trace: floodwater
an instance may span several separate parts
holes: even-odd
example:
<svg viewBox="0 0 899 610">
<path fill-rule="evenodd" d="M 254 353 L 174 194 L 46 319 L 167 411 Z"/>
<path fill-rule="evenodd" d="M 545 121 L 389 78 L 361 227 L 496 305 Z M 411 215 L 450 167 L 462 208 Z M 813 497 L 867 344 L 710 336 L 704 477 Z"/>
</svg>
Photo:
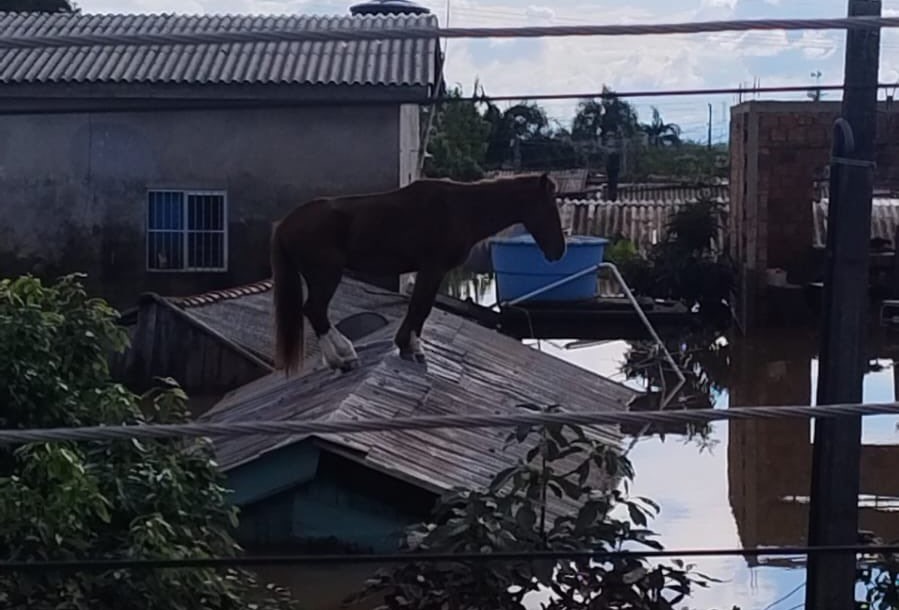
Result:
<svg viewBox="0 0 899 610">
<path fill-rule="evenodd" d="M 661 506 L 661 514 L 648 526 L 659 533 L 659 541 L 668 549 L 732 549 L 744 547 L 796 546 L 805 544 L 813 423 L 803 419 L 780 419 L 714 423 L 697 438 L 675 428 L 638 439 L 630 454 L 636 473 L 631 493 L 651 498 Z M 817 376 L 816 335 L 808 329 L 777 330 L 751 339 L 732 336 L 705 338 L 704 343 L 681 346 L 694 351 L 696 377 L 704 380 L 708 398 L 704 408 L 724 409 L 741 406 L 814 404 Z M 805 558 L 704 557 L 688 559 L 701 572 L 723 581 L 698 590 L 683 606 L 697 610 L 799 610 L 804 605 Z M 871 531 L 888 543 L 899 540 L 899 418 L 893 416 L 863 417 L 861 528 Z M 337 608 L 341 596 L 363 581 L 375 566 L 350 566 L 345 568 L 310 571 L 261 570 L 259 575 L 282 582 L 291 581 L 291 588 L 313 608 Z M 525 342 L 577 366 L 642 390 L 646 381 L 628 379 L 621 369 L 633 345 L 626 340 L 573 347 L 569 340 Z M 899 359 L 899 343 L 882 340 L 882 330 L 875 330 L 870 350 L 870 370 L 864 379 L 864 401 L 892 402 L 899 391 L 893 358 Z M 454 278 L 445 291 L 489 305 L 496 301 L 491 280 Z M 528 609 L 540 609 L 540 596 L 532 597 Z M 715 340 L 719 350 L 703 349 Z"/>
<path fill-rule="evenodd" d="M 731 549 L 747 547 L 797 546 L 806 544 L 807 518 L 813 423 L 803 419 L 714 422 L 703 438 L 691 438 L 676 430 L 639 438 L 630 455 L 636 474 L 631 493 L 655 500 L 662 507 L 659 515 L 650 525 L 667 549 Z M 702 345 L 683 345 L 697 351 L 698 373 L 709 381 L 712 409 L 765 405 L 814 405 L 817 379 L 817 336 L 809 329 L 779 330 L 749 339 L 732 334 L 717 339 L 720 350 L 704 350 Z M 687 604 L 693 609 L 790 610 L 804 607 L 805 558 L 772 558 L 712 557 L 688 559 L 699 571 L 724 581 L 696 591 Z M 864 417 L 860 501 L 860 529 L 872 531 L 886 543 L 899 541 L 899 416 Z M 570 341 L 555 340 L 526 343 L 578 366 L 641 390 L 647 389 L 643 380 L 627 379 L 621 368 L 632 345 L 624 340 L 574 347 Z M 891 402 L 899 391 L 893 357 L 899 360 L 899 342 L 884 341 L 878 329 L 869 349 L 871 356 L 862 394 L 865 402 Z M 453 293 L 484 303 L 495 303 L 492 282 L 479 278 L 454 287 Z"/>
</svg>

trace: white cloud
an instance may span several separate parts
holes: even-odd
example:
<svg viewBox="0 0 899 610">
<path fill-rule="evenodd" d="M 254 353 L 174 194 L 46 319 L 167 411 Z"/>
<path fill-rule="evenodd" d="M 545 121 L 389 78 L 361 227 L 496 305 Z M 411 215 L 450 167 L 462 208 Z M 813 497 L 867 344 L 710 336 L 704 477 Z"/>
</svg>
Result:
<svg viewBox="0 0 899 610">
<path fill-rule="evenodd" d="M 552 22 L 555 17 L 555 11 L 548 7 L 544 6 L 536 6 L 532 5 L 527 7 L 526 13 L 529 20 L 540 22 Z"/>
<path fill-rule="evenodd" d="M 745 57 L 767 57 L 777 55 L 789 49 L 791 45 L 785 30 L 771 30 L 769 31 L 751 31 L 715 34 L 714 38 L 718 43 L 720 49 L 732 54 Z"/>
<path fill-rule="evenodd" d="M 702 0 L 702 5 L 706 7 L 717 8 L 721 8 L 721 7 L 733 9 L 737 6 L 738 0 Z"/>
<path fill-rule="evenodd" d="M 803 53 L 806 58 L 819 60 L 831 57 L 841 45 L 834 37 L 832 33 L 817 31 L 811 31 L 805 30 L 798 41 Z"/>
</svg>

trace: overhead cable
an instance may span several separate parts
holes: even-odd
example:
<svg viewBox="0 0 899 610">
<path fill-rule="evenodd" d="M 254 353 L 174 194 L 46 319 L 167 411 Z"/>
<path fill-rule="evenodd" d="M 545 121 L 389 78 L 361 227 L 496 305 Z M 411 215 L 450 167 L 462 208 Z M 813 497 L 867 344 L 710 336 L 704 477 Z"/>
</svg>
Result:
<svg viewBox="0 0 899 610">
<path fill-rule="evenodd" d="M 466 28 L 410 27 L 400 25 L 384 27 L 314 28 L 247 30 L 206 32 L 102 34 L 20 35 L 0 36 L 0 48 L 12 48 L 23 49 L 49 47 L 157 45 L 182 45 L 279 42 L 342 42 L 463 38 L 532 38 L 655 35 L 777 30 L 837 30 L 890 28 L 899 27 L 899 17 L 853 17 L 831 18 L 721 20 L 713 21 L 649 24 L 626 24 Z"/>
<path fill-rule="evenodd" d="M 794 418 L 805 419 L 846 416 L 899 415 L 899 402 L 816 406 L 775 406 L 696 410 L 670 410 L 655 412 L 621 412 L 611 411 L 544 413 L 523 408 L 515 415 L 452 415 L 338 420 L 331 417 L 318 420 L 258 420 L 215 422 L 206 421 L 182 424 L 153 424 L 0 430 L 0 445 L 61 441 L 102 441 L 152 438 L 156 439 L 192 437 L 237 437 L 257 434 L 274 436 L 299 435 L 346 434 L 373 432 L 396 432 L 405 430 L 490 428 L 509 426 L 559 424 L 582 425 L 659 424 L 682 423 L 702 424 L 719 421 Z"/>
</svg>

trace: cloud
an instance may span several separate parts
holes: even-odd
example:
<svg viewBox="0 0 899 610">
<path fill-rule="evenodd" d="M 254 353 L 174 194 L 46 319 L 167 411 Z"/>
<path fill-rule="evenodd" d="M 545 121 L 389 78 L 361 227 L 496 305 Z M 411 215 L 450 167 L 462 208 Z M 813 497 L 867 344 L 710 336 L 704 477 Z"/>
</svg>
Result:
<svg viewBox="0 0 899 610">
<path fill-rule="evenodd" d="M 526 14 L 529 20 L 537 22 L 550 22 L 554 20 L 555 16 L 555 11 L 548 7 L 544 6 L 536 6 L 532 5 L 527 7 Z"/>
<path fill-rule="evenodd" d="M 737 56 L 748 57 L 758 57 L 778 55 L 792 47 L 785 30 L 770 30 L 768 31 L 750 31 L 716 34 L 714 38 L 717 42 L 720 49 Z"/>
<path fill-rule="evenodd" d="M 803 54 L 806 58 L 819 60 L 831 57 L 841 45 L 835 38 L 833 34 L 820 31 L 807 31 L 803 31 L 798 41 Z"/>
</svg>

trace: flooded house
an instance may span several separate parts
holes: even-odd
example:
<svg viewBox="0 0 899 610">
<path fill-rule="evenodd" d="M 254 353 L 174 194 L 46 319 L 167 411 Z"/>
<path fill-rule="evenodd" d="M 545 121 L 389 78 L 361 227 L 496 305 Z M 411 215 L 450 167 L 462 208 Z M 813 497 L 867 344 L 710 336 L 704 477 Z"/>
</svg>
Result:
<svg viewBox="0 0 899 610">
<path fill-rule="evenodd" d="M 532 445 L 505 445 L 510 428 L 495 427 L 482 429 L 439 429 L 366 432 L 360 434 L 252 435 L 214 440 L 218 462 L 226 475 L 233 502 L 240 508 L 239 542 L 251 553 L 282 549 L 332 552 L 397 552 L 407 527 L 428 519 L 437 497 L 453 489 L 483 488 L 498 471 L 516 464 Z M 426 366 L 399 359 L 392 338 L 400 322 L 397 318 L 357 343 L 361 366 L 345 375 L 323 367 L 289 378 L 276 371 L 229 393 L 199 419 L 203 422 L 309 420 L 343 421 L 449 415 L 513 415 L 522 411 L 521 404 L 559 404 L 572 411 L 625 411 L 638 392 L 452 314 L 435 310 L 424 327 L 423 342 L 429 361 Z M 317 589 L 324 608 L 336 603 L 360 585 L 367 566 L 333 566 L 330 589 L 309 582 L 306 567 L 278 571 L 285 584 L 304 582 L 298 594 Z M 588 436 L 613 447 L 620 446 L 621 434 L 616 426 L 584 427 Z M 575 511 L 578 507 L 550 496 L 550 518 Z M 598 474 L 592 485 L 599 489 L 618 483 Z"/>
</svg>

